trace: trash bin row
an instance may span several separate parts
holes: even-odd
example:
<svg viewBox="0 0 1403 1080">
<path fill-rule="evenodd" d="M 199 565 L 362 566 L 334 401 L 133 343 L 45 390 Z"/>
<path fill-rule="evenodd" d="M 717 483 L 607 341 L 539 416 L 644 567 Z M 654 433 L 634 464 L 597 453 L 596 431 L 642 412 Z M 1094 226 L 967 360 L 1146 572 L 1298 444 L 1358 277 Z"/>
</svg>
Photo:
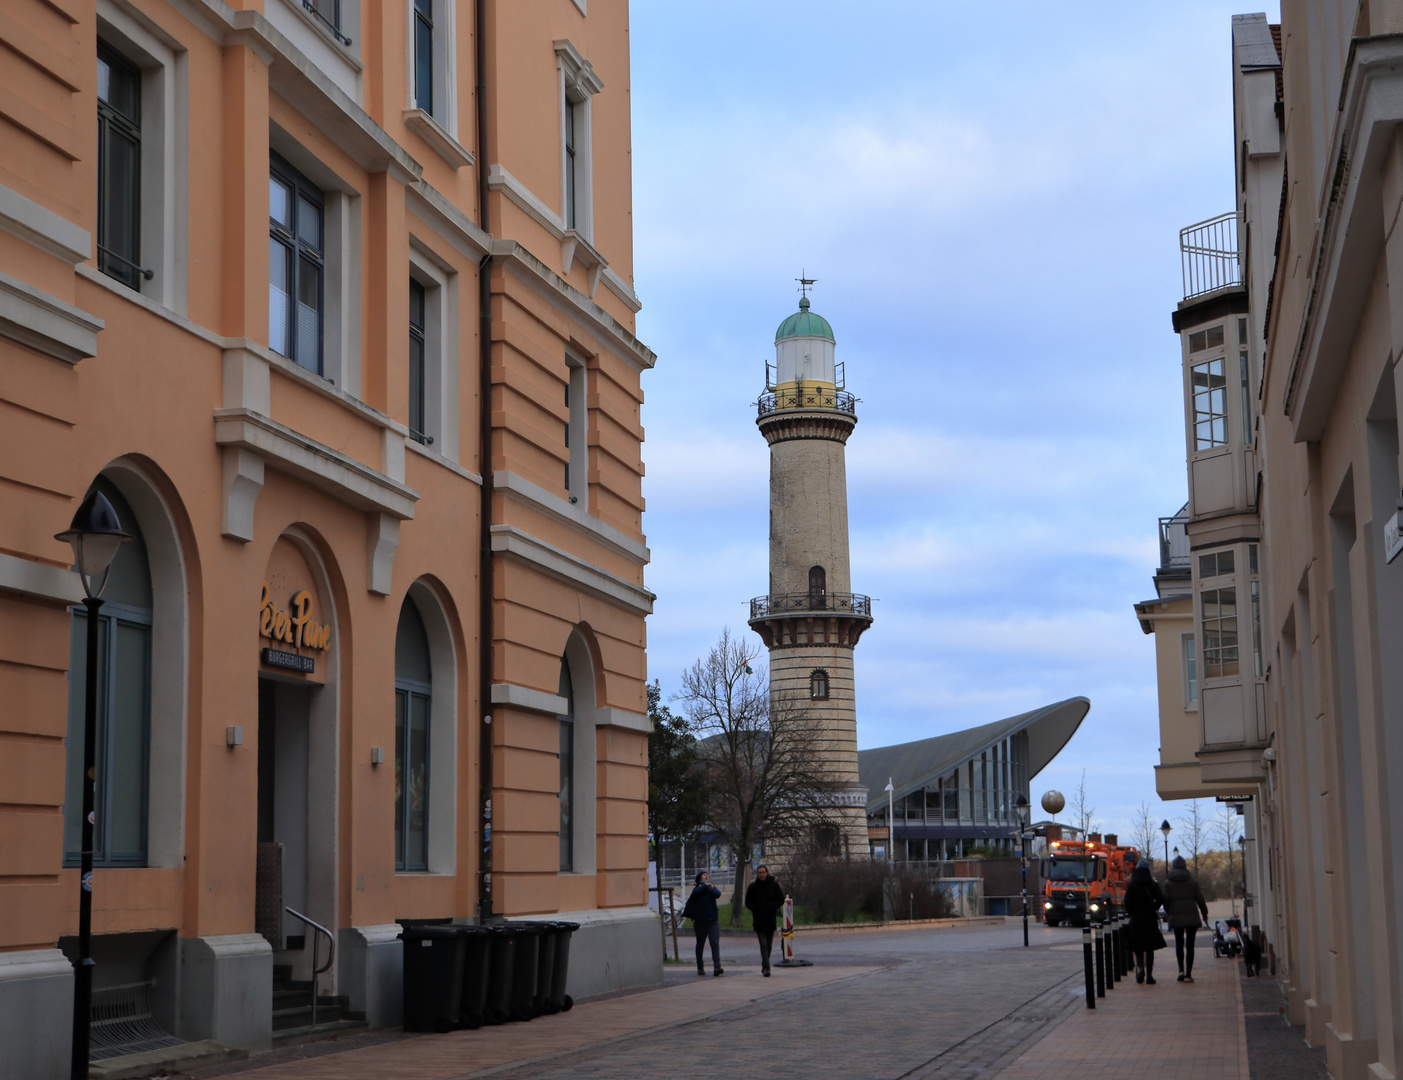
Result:
<svg viewBox="0 0 1403 1080">
<path fill-rule="evenodd" d="M 516 922 L 485 926 L 461 925 L 426 925 L 405 927 L 400 936 L 403 941 L 404 1030 L 418 1032 L 445 1032 L 457 1028 L 475 1029 L 487 1024 L 532 1020 L 537 1016 L 570 1010 L 574 1000 L 565 992 L 571 936 L 578 923 L 554 921 L 548 922 Z"/>
</svg>

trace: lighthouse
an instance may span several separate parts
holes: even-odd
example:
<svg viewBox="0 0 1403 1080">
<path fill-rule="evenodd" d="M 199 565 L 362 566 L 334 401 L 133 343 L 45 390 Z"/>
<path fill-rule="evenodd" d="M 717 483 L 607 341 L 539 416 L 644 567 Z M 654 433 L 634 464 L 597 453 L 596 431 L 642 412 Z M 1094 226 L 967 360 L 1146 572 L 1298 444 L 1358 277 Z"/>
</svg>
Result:
<svg viewBox="0 0 1403 1080">
<path fill-rule="evenodd" d="M 866 789 L 859 783 L 853 653 L 860 636 L 872 622 L 870 597 L 853 592 L 850 580 L 845 445 L 857 422 L 854 396 L 847 391 L 831 325 L 812 310 L 806 290 L 813 280 L 800 278 L 804 292 L 797 312 L 784 319 L 775 334 L 775 366 L 766 365 L 765 389 L 758 401 L 757 425 L 770 447 L 769 592 L 752 600 L 749 623 L 769 650 L 769 679 L 776 738 L 782 735 L 781 723 L 803 730 L 805 746 L 826 778 L 819 806 L 814 807 L 812 844 L 819 850 L 834 856 L 867 856 Z"/>
</svg>

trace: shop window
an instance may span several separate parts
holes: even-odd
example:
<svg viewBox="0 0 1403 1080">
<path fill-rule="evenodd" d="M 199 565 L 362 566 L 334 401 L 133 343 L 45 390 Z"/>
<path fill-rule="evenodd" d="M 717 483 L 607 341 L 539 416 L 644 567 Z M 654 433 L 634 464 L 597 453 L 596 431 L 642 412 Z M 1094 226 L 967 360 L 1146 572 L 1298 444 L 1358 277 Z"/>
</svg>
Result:
<svg viewBox="0 0 1403 1080">
<path fill-rule="evenodd" d="M 111 502 L 123 527 L 134 539 L 120 547 L 109 574 L 98 619 L 98 666 L 94 866 L 146 866 L 151 682 L 152 586 L 146 546 L 132 508 L 113 484 L 101 477 L 95 485 Z M 81 850 L 86 678 L 87 619 L 84 607 L 72 608 L 70 659 L 66 786 L 64 817 L 64 863 L 79 866 Z"/>
<path fill-rule="evenodd" d="M 395 691 L 396 713 L 395 774 L 396 793 L 395 814 L 396 870 L 410 872 L 429 870 L 430 729 L 432 702 L 432 674 L 428 638 L 422 617 L 413 599 L 407 597 L 401 608 L 395 643 Z"/>
<path fill-rule="evenodd" d="M 558 694 L 567 701 L 567 712 L 559 718 L 559 843 L 560 871 L 567 872 L 574 871 L 575 789 L 574 779 L 575 705 L 574 694 L 568 661 L 562 659 Z"/>
<path fill-rule="evenodd" d="M 326 259 L 323 192 L 277 154 L 271 156 L 269 195 L 270 234 L 269 251 L 269 348 L 320 375 L 323 369 L 323 320 L 325 304 L 324 282 Z"/>
<path fill-rule="evenodd" d="M 812 700 L 826 700 L 830 697 L 829 686 L 829 677 L 827 671 L 820 669 L 815 669 L 810 675 L 810 692 Z"/>
</svg>

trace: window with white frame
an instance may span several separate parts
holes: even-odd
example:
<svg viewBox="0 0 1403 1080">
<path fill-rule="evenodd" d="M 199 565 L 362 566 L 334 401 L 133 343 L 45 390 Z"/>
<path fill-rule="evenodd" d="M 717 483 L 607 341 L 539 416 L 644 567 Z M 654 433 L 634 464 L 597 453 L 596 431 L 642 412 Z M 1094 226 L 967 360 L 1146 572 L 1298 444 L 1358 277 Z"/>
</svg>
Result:
<svg viewBox="0 0 1403 1080">
<path fill-rule="evenodd" d="M 269 345 L 272 350 L 317 373 L 322 374 L 325 255 L 324 196 L 320 189 L 282 158 L 273 153 L 270 166 L 269 201 L 270 234 L 269 249 Z"/>
<path fill-rule="evenodd" d="M 1203 659 L 1203 677 L 1208 678 L 1237 675 L 1239 671 L 1237 609 L 1235 587 L 1204 590 L 1201 595 Z"/>
<path fill-rule="evenodd" d="M 185 311 L 186 233 L 184 215 L 187 146 L 180 103 L 187 73 L 187 53 L 175 51 L 144 22 L 108 0 L 99 0 L 97 30 L 97 209 L 96 264 L 103 274 L 176 311 Z"/>
<path fill-rule="evenodd" d="M 1223 358 L 1192 366 L 1191 372 L 1194 443 L 1195 450 L 1204 450 L 1223 445 L 1227 442 L 1226 425 L 1226 378 Z"/>
<path fill-rule="evenodd" d="M 409 274 L 409 365 L 407 373 L 409 404 L 407 423 L 415 443 L 453 461 L 457 461 L 457 386 L 458 368 L 455 361 L 457 276 L 436 256 L 417 240 L 411 239 Z"/>
<path fill-rule="evenodd" d="M 592 97 L 603 89 L 603 84 L 590 64 L 569 41 L 558 40 L 554 43 L 560 78 L 561 183 L 561 216 L 565 229 L 577 231 L 588 243 L 593 241 L 591 108 Z"/>
<path fill-rule="evenodd" d="M 406 125 L 422 137 L 434 151 L 456 168 L 471 164 L 472 156 L 458 142 L 458 117 L 456 83 L 457 62 L 454 48 L 457 0 L 411 0 L 406 5 L 406 110 L 403 115 Z"/>
<path fill-rule="evenodd" d="M 414 106 L 435 115 L 435 68 L 434 0 L 414 0 L 412 13 L 413 21 L 414 75 Z"/>
</svg>

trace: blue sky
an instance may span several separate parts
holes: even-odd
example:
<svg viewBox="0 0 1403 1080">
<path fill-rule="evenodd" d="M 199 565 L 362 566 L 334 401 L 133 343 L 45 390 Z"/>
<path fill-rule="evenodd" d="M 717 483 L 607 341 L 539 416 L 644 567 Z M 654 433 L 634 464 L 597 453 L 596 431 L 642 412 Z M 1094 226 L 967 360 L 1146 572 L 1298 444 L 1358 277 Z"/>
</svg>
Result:
<svg viewBox="0 0 1403 1080">
<path fill-rule="evenodd" d="M 659 597 L 649 625 L 649 673 L 672 695 L 682 670 L 728 626 L 744 631 L 748 599 L 767 588 L 768 451 L 752 420 L 776 325 L 795 308 L 801 268 L 818 280 L 812 303 L 832 324 L 861 420 L 848 446 L 853 589 L 873 596 L 875 621 L 856 651 L 860 746 L 887 745 L 980 724 L 1078 694 L 1093 706 L 1076 737 L 1033 785 L 1071 793 L 1085 768 L 1089 799 L 1107 830 L 1128 832 L 1132 810 L 1143 798 L 1157 821 L 1187 808 L 1157 801 L 1153 775 L 1158 746 L 1152 639 L 1141 634 L 1131 604 L 1152 595 L 1157 517 L 1174 513 L 1186 498 L 1178 350 L 1169 315 L 1181 295 L 1177 230 L 1233 207 L 1230 16 L 1246 9 L 1213 2 L 1031 4 L 765 2 L 643 0 L 632 5 L 634 210 L 639 335 L 660 357 L 645 379 L 646 529 L 654 556 L 646 580 Z"/>
</svg>

